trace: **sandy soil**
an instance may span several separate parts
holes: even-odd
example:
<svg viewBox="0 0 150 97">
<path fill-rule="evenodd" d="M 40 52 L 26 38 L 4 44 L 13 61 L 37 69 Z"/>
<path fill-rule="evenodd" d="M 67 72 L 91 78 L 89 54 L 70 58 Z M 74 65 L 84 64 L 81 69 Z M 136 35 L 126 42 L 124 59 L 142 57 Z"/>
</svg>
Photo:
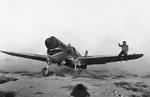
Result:
<svg viewBox="0 0 150 97">
<path fill-rule="evenodd" d="M 150 79 L 148 78 L 134 77 L 130 77 L 115 79 L 110 78 L 104 79 L 100 79 L 82 78 L 73 78 L 70 76 L 65 77 L 51 76 L 45 77 L 25 76 L 21 76 L 21 74 L 5 74 L 6 77 L 14 77 L 19 79 L 15 81 L 11 81 L 1 84 L 0 85 L 0 91 L 5 91 L 9 92 L 10 91 L 15 93 L 15 97 L 69 97 L 70 94 L 74 86 L 76 86 L 76 84 L 81 83 L 87 87 L 89 89 L 87 89 L 90 94 L 90 97 L 149 97 L 148 94 L 146 96 L 142 96 L 144 92 L 145 93 L 148 93 L 150 84 Z M 122 86 L 119 82 L 127 82 L 131 84 L 132 85 L 123 84 Z M 131 88 L 135 87 L 135 88 L 139 90 L 140 91 L 135 91 L 131 89 L 127 89 L 126 87 Z M 118 85 L 117 87 L 114 83 L 117 83 Z M 141 85 L 144 84 L 143 86 Z M 145 88 L 144 86 L 145 84 Z"/>
</svg>

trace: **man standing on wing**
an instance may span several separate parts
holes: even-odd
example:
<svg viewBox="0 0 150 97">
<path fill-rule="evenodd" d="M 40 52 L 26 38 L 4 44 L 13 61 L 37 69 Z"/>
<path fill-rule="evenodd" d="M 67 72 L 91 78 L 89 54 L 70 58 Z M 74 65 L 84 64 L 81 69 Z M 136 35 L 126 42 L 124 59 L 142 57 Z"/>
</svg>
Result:
<svg viewBox="0 0 150 97">
<path fill-rule="evenodd" d="M 122 50 L 119 54 L 118 56 L 120 60 L 121 56 L 124 56 L 124 59 L 127 60 L 127 56 L 129 48 L 127 44 L 126 45 L 126 41 L 123 41 L 121 46 L 119 42 L 118 46 L 119 44 L 119 47 L 123 48 L 122 49 Z"/>
</svg>

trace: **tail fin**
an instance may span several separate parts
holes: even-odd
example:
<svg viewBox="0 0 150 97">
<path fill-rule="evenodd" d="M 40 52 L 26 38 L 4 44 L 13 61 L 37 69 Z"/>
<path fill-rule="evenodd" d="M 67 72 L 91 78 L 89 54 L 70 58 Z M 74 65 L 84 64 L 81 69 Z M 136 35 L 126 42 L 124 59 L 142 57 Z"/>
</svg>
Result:
<svg viewBox="0 0 150 97">
<path fill-rule="evenodd" d="M 85 54 L 84 56 L 87 57 L 88 55 L 88 49 L 87 51 L 86 49 Z"/>
</svg>

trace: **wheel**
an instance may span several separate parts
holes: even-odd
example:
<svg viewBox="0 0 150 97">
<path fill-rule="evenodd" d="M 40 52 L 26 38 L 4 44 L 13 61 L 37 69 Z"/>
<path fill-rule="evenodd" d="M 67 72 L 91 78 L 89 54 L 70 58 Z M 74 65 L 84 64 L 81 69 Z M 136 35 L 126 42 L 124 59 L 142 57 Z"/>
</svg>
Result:
<svg viewBox="0 0 150 97">
<path fill-rule="evenodd" d="M 43 67 L 41 71 L 42 75 L 43 76 L 47 76 L 48 75 L 47 72 L 47 68 L 45 67 L 44 69 Z"/>
</svg>

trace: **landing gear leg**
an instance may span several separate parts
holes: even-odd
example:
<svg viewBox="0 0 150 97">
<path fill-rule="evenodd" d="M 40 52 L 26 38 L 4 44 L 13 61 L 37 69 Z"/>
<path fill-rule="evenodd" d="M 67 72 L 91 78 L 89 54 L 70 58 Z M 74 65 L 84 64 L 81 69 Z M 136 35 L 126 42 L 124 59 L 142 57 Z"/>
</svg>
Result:
<svg viewBox="0 0 150 97">
<path fill-rule="evenodd" d="M 42 76 L 47 76 L 47 73 L 46 75 L 47 68 L 45 66 L 43 69 L 42 67 L 41 74 L 42 72 Z"/>
<path fill-rule="evenodd" d="M 79 68 L 78 70 L 77 65 L 75 65 L 74 69 L 73 78 L 77 78 L 79 75 Z"/>
<path fill-rule="evenodd" d="M 42 71 L 42 76 L 48 76 L 49 72 L 49 68 L 50 64 L 49 62 L 47 66 L 48 67 L 42 68 L 41 73 Z"/>
<path fill-rule="evenodd" d="M 48 75 L 49 71 L 49 67 L 50 65 L 48 63 L 46 71 L 46 75 Z"/>
</svg>

